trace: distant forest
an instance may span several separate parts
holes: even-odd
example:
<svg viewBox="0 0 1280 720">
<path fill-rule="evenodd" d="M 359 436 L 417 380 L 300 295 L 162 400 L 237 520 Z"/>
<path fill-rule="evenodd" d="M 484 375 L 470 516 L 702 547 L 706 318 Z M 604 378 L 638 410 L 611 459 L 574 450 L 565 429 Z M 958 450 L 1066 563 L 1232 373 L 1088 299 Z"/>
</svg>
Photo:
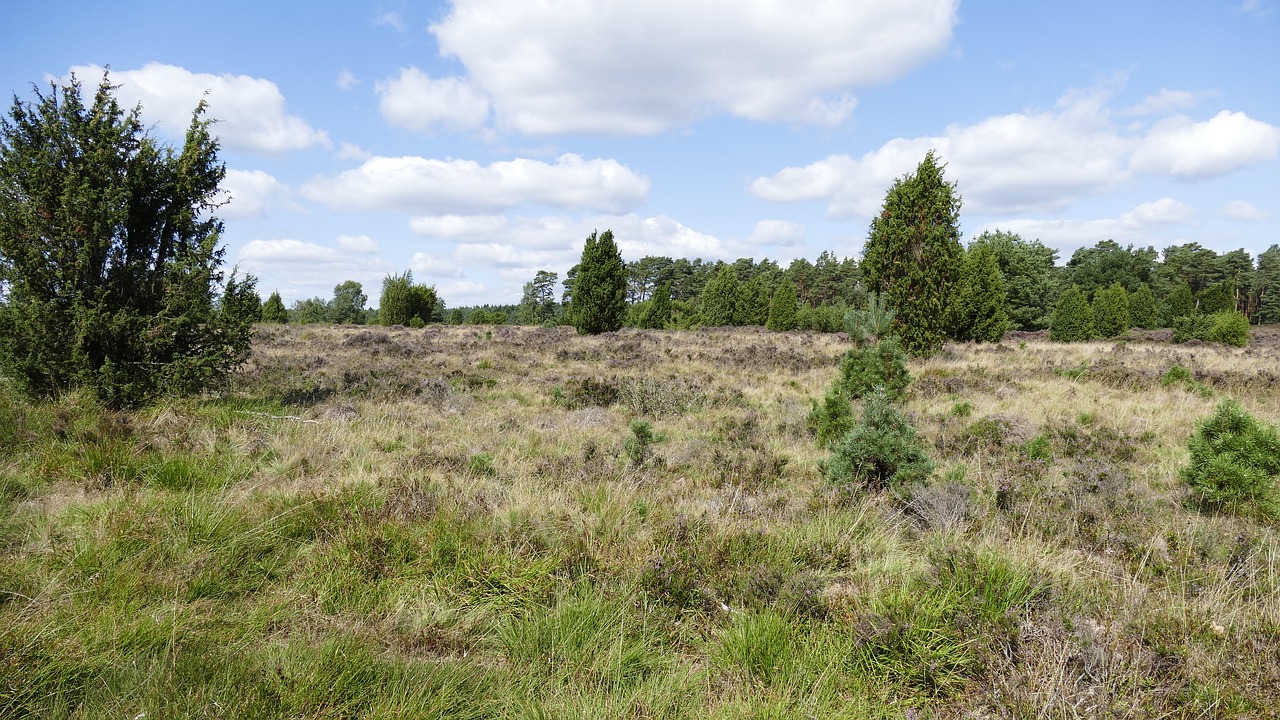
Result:
<svg viewBox="0 0 1280 720">
<path fill-rule="evenodd" d="M 1193 242 L 1164 248 L 1123 246 L 1109 239 L 1075 251 L 1062 267 L 1056 250 L 1008 231 L 983 232 L 969 243 L 966 254 L 984 248 L 997 257 L 1009 330 L 1045 330 L 1061 295 L 1075 287 L 1091 302 L 1103 291 L 1118 285 L 1130 295 L 1154 298 L 1154 313 L 1133 316 L 1135 327 L 1169 327 L 1180 314 L 1234 310 L 1254 324 L 1280 323 L 1280 246 L 1274 245 L 1254 258 L 1242 248 L 1221 254 Z M 779 328 L 832 332 L 844 330 L 844 312 L 865 307 L 868 293 L 857 260 L 826 251 L 815 260 L 795 259 L 784 269 L 774 260 L 739 259 L 733 262 L 650 256 L 627 262 L 627 326 L 687 329 L 710 325 L 766 326 L 780 287 L 794 294 L 794 320 Z M 450 308 L 438 297 L 426 323 L 547 325 L 570 324 L 566 314 L 579 270 L 576 265 L 562 278 L 554 271 L 540 270 L 526 284 L 519 304 L 491 304 Z M 349 280 L 336 287 L 334 297 L 303 300 L 263 321 L 307 323 L 377 324 L 381 320 L 359 283 Z M 388 282 L 408 279 L 407 275 L 388 277 Z M 277 294 L 266 305 L 280 302 Z"/>
</svg>

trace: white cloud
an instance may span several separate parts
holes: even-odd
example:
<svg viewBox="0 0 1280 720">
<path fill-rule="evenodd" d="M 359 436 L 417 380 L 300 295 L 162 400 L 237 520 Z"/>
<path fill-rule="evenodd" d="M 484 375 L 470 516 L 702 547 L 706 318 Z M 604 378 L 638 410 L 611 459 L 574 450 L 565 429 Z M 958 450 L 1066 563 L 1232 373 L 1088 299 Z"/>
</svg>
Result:
<svg viewBox="0 0 1280 720">
<path fill-rule="evenodd" d="M 368 236 L 363 235 L 355 236 L 341 235 L 336 238 L 337 245 L 342 249 L 348 252 L 364 254 L 370 254 L 379 252 L 379 246 L 377 242 Z"/>
<path fill-rule="evenodd" d="M 786 168 L 771 176 L 755 179 L 749 189 L 758 198 L 780 202 L 820 200 L 828 202 L 828 213 L 835 217 L 869 217 L 879 210 L 885 194 L 896 178 L 913 172 L 928 150 L 936 149 L 938 158 L 947 164 L 946 177 L 957 183 L 967 208 L 989 213 L 1008 213 L 1062 208 L 1079 195 L 1102 192 L 1125 180 L 1124 155 L 1134 142 L 1116 132 L 1103 106 L 1105 93 L 1068 93 L 1053 111 L 995 116 L 969 126 L 952 125 L 940 136 L 894 139 L 857 159 L 841 153 L 802 167 Z"/>
<path fill-rule="evenodd" d="M 352 160 L 362 162 L 369 160 L 373 157 L 372 153 L 357 145 L 349 142 L 342 142 L 337 153 L 338 158 L 348 160 Z"/>
<path fill-rule="evenodd" d="M 793 222 L 780 220 L 760 220 L 746 240 L 747 245 L 760 246 L 791 247 L 800 246 L 805 238 L 806 232 L 804 226 Z"/>
<path fill-rule="evenodd" d="M 1195 215 L 1192 209 L 1178 201 L 1168 197 L 1142 204 L 1114 218 L 1086 219 L 1007 219 L 983 225 L 973 234 L 1000 229 L 1016 233 L 1027 239 L 1038 239 L 1048 246 L 1058 249 L 1062 258 L 1068 258 L 1075 249 L 1094 245 L 1101 240 L 1111 239 L 1123 243 L 1158 246 L 1177 243 L 1169 235 L 1169 227 L 1195 224 Z"/>
<path fill-rule="evenodd" d="M 280 206 L 295 211 L 299 209 L 291 199 L 291 191 L 289 187 L 264 171 L 228 169 L 220 187 L 227 195 L 228 203 L 220 209 L 217 214 L 226 219 L 249 219 L 261 217 L 267 213 L 269 209 Z"/>
<path fill-rule="evenodd" d="M 1175 91 L 1162 88 L 1158 93 L 1146 97 L 1137 104 L 1123 110 L 1120 114 L 1134 116 L 1157 115 L 1165 115 L 1171 112 L 1188 109 L 1197 105 L 1201 99 L 1217 94 L 1212 92 Z"/>
<path fill-rule="evenodd" d="M 417 131 L 427 131 L 441 125 L 452 130 L 466 130 L 482 126 L 489 116 L 489 101 L 485 94 L 463 79 L 457 78 L 433 79 L 416 67 L 402 68 L 398 77 L 377 83 L 374 90 L 380 97 L 380 110 L 384 118 L 393 125 Z"/>
<path fill-rule="evenodd" d="M 1251 118 L 1241 112 L 1231 112 L 1223 110 L 1209 120 L 1197 123 L 1184 116 L 1171 117 L 1156 124 L 1132 156 L 1132 166 L 1139 171 L 1169 174 L 1182 180 L 1196 180 L 1220 176 L 1274 157 L 1280 152 L 1280 128 Z"/>
<path fill-rule="evenodd" d="M 482 212 L 528 205 L 544 205 L 558 208 L 616 212 L 633 208 L 644 202 L 650 182 L 615 160 L 587 160 L 575 155 L 561 155 L 553 164 L 522 158 L 483 166 L 468 160 L 439 160 L 416 157 L 374 157 L 356 168 L 332 177 L 316 177 L 301 188 L 304 196 L 337 208 L 366 210 L 381 209 L 429 215 Z"/>
<path fill-rule="evenodd" d="M 1270 218 L 1271 214 L 1261 209 L 1246 201 L 1240 200 L 1234 200 L 1226 203 L 1221 209 L 1221 213 L 1225 216 L 1234 220 L 1250 222 L 1256 222 L 1266 220 Z"/>
<path fill-rule="evenodd" d="M 159 131 L 171 137 L 181 137 L 189 126 L 192 113 L 202 99 L 207 101 L 209 118 L 218 120 L 211 129 L 227 149 L 261 153 L 277 153 L 330 144 L 327 134 L 313 128 L 300 118 L 287 113 L 285 99 L 276 84 L 268 80 L 245 75 L 193 73 L 181 67 L 150 62 L 139 70 L 111 71 L 110 81 L 120 86 L 117 95 L 122 105 L 131 106 L 141 102 L 145 120 L 157 123 Z M 102 68 L 95 66 L 76 66 L 69 70 L 83 81 L 94 82 L 103 75 Z"/>
<path fill-rule="evenodd" d="M 345 280 L 355 280 L 362 283 L 366 294 L 376 293 L 383 278 L 395 269 L 382 258 L 363 252 L 352 253 L 344 249 L 293 239 L 255 239 L 245 244 L 237 254 L 237 262 L 242 269 L 262 277 L 275 278 L 288 277 L 287 284 L 279 288 L 283 294 L 292 297 L 302 297 L 317 294 L 327 297 L 334 286 Z"/>
<path fill-rule="evenodd" d="M 343 90 L 349 90 L 359 85 L 361 81 L 349 70 L 345 69 L 340 72 L 335 81 L 338 87 Z"/>
<path fill-rule="evenodd" d="M 589 132 L 645 135 L 721 112 L 751 120 L 839 123 L 855 108 L 850 90 L 889 81 L 946 52 L 957 17 L 957 0 L 903 0 L 893 3 L 831 2 L 808 6 L 780 0 L 654 0 L 644 3 L 534 3 L 523 0 L 456 0 L 449 14 L 432 28 L 443 54 L 460 59 L 472 81 L 490 97 L 500 124 L 526 134 Z"/>
<path fill-rule="evenodd" d="M 410 268 L 416 277 L 435 278 L 459 278 L 464 277 L 463 268 L 451 259 L 439 257 L 428 253 L 418 252 L 411 257 Z"/>
<path fill-rule="evenodd" d="M 1195 222 L 1195 213 L 1193 209 L 1186 205 L 1169 197 L 1165 197 L 1153 202 L 1143 203 L 1120 217 L 1120 226 L 1131 229 L 1139 229 L 1156 225 L 1190 224 Z"/>
<path fill-rule="evenodd" d="M 376 25 L 390 27 L 400 32 L 404 32 L 408 29 L 399 14 L 393 11 L 385 11 L 377 15 L 374 21 Z"/>
</svg>

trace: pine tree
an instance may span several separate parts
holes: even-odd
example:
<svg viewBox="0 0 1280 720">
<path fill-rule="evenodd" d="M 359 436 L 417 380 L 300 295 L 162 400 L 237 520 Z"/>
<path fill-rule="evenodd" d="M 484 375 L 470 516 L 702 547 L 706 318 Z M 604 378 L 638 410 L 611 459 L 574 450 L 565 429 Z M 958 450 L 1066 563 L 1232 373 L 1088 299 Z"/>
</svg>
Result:
<svg viewBox="0 0 1280 720">
<path fill-rule="evenodd" d="M 952 333 L 954 338 L 961 341 L 998 342 L 1009 325 L 1007 311 L 1005 283 L 994 251 L 989 245 L 981 244 L 973 247 L 964 255 L 959 283 L 950 305 L 952 316 Z"/>
<path fill-rule="evenodd" d="M 1070 342 L 1090 340 L 1096 337 L 1092 308 L 1087 298 L 1078 286 L 1073 285 L 1061 295 L 1051 318 L 1050 331 L 1050 340 L 1057 342 Z"/>
<path fill-rule="evenodd" d="M 569 309 L 570 318 L 580 334 L 596 334 L 615 331 L 622 327 L 626 312 L 627 273 L 611 230 L 598 234 L 594 231 L 586 240 L 574 282 Z"/>
<path fill-rule="evenodd" d="M 1280 323 L 1280 245 L 1273 245 L 1258 255 L 1256 278 L 1253 289 L 1255 310 L 1254 322 L 1261 324 Z"/>
<path fill-rule="evenodd" d="M 872 221 L 861 267 L 872 291 L 884 294 L 896 311 L 897 332 L 908 352 L 918 356 L 927 356 L 937 351 L 947 339 L 947 305 L 958 279 L 962 252 L 958 217 L 961 201 L 954 184 L 944 181 L 942 169 L 931 150 L 918 166 L 915 174 L 898 179 L 887 193 L 882 209 Z"/>
<path fill-rule="evenodd" d="M 770 330 L 779 331 L 793 330 L 796 326 L 798 305 L 795 287 L 788 278 L 784 278 L 775 291 L 771 300 L 768 319 L 765 326 Z"/>
<path fill-rule="evenodd" d="M 1135 327 L 1145 329 L 1155 329 L 1158 325 L 1158 314 L 1154 295 L 1149 285 L 1143 283 L 1129 299 L 1129 307 L 1131 319 L 1131 324 Z"/>
<path fill-rule="evenodd" d="M 286 308 L 278 291 L 275 291 L 262 306 L 261 319 L 262 323 L 283 324 L 288 322 L 287 312 Z"/>
<path fill-rule="evenodd" d="M 1169 294 L 1165 300 L 1164 327 L 1172 327 L 1175 320 L 1193 315 L 1195 311 L 1194 299 L 1190 286 L 1185 282 L 1181 282 Z"/>
<path fill-rule="evenodd" d="M 739 298 L 739 283 L 737 274 L 733 266 L 725 264 L 720 270 L 704 287 L 702 297 L 701 323 L 707 326 L 725 326 L 734 324 L 738 315 L 737 306 Z"/>
<path fill-rule="evenodd" d="M 1093 304 L 1094 325 L 1096 333 L 1099 337 L 1106 338 L 1116 337 L 1127 332 L 1131 326 L 1131 322 L 1128 293 L 1123 286 L 1117 282 L 1104 289 L 1098 290 Z"/>
<path fill-rule="evenodd" d="M 640 316 L 639 327 L 653 329 L 663 329 L 671 319 L 672 310 L 671 297 L 671 289 L 670 284 L 664 283 L 657 288 L 651 298 L 646 301 L 644 310 Z"/>
</svg>

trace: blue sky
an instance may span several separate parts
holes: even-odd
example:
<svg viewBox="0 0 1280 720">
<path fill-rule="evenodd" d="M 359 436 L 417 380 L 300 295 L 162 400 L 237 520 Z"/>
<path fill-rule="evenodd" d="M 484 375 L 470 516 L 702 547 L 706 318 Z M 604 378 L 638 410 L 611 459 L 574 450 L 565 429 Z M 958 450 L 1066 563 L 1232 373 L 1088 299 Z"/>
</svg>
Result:
<svg viewBox="0 0 1280 720">
<path fill-rule="evenodd" d="M 438 288 L 448 306 L 519 301 L 521 286 L 542 268 L 562 273 L 576 261 L 587 233 L 612 228 L 626 260 L 652 254 L 729 260 L 814 258 L 823 250 L 856 257 L 889 185 L 935 148 L 964 199 L 960 222 L 965 238 L 1000 227 L 1056 247 L 1063 263 L 1076 248 L 1109 238 L 1146 247 L 1195 242 L 1222 252 L 1242 247 L 1255 254 L 1280 241 L 1280 18 L 1276 0 L 1032 3 L 902 0 L 895 2 L 745 0 L 357 2 L 13 2 L 0 13 L 0 86 L 26 100 L 34 84 L 75 73 L 92 88 L 108 65 L 126 103 L 140 102 L 155 135 L 176 142 L 200 96 L 207 96 L 227 167 L 226 258 L 259 276 L 262 295 L 278 289 L 287 301 L 330 293 L 344 279 L 360 280 L 375 303 L 382 277 L 408 269 Z"/>
</svg>

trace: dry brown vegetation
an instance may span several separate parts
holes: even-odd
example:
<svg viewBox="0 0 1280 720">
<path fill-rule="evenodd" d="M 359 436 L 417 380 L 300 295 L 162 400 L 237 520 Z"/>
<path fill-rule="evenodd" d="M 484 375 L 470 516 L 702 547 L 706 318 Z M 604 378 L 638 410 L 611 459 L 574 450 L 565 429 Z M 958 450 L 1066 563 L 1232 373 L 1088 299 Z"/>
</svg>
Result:
<svg viewBox="0 0 1280 720">
<path fill-rule="evenodd" d="M 830 383 L 848 341 L 842 336 L 755 330 L 635 331 L 581 338 L 567 328 L 432 326 L 424 329 L 263 326 L 230 395 L 124 415 L 102 411 L 75 397 L 44 407 L 9 399 L 1 417 L 16 439 L 0 448 L 6 518 L 0 532 L 0 711 L 54 716 L 631 717 L 1269 717 L 1280 704 L 1280 544 L 1274 524 L 1198 510 L 1178 475 L 1194 425 L 1228 395 L 1265 422 L 1280 423 L 1279 334 L 1265 327 L 1249 349 L 1173 344 L 1156 332 L 1117 342 L 1056 345 L 1037 335 L 1012 335 L 995 345 L 951 345 L 930 361 L 915 362 L 904 405 L 939 466 L 930 484 L 898 495 L 837 493 L 824 478 L 806 416 Z M 1191 371 L 1191 381 L 1161 382 L 1175 365 Z"/>
</svg>

